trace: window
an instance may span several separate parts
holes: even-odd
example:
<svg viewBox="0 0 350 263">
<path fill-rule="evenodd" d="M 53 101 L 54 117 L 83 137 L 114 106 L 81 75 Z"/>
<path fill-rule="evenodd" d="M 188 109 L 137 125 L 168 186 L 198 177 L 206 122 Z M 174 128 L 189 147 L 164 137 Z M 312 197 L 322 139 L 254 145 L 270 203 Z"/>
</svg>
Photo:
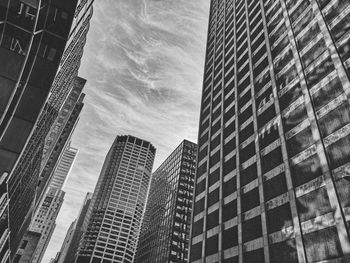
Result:
<svg viewBox="0 0 350 263">
<path fill-rule="evenodd" d="M 287 263 L 298 263 L 298 257 L 296 248 L 296 244 L 294 239 L 274 244 L 271 244 L 269 248 L 270 250 L 270 262 L 273 263 L 282 263 L 280 262 Z"/>
<path fill-rule="evenodd" d="M 328 213 L 332 211 L 332 208 L 330 204 L 326 188 L 322 187 L 298 198 L 297 199 L 297 206 L 301 222 L 303 222 L 321 215 Z"/>
<path fill-rule="evenodd" d="M 281 147 L 277 147 L 279 148 L 275 149 L 266 155 L 264 157 L 263 155 L 261 160 L 262 164 L 262 172 L 265 173 L 271 170 L 276 167 L 282 163 L 283 163 L 283 159 L 282 154 Z"/>
<path fill-rule="evenodd" d="M 238 245 L 238 227 L 236 226 L 233 227 L 223 231 L 222 240 L 222 245 L 224 250 L 229 248 L 234 247 Z"/>
<path fill-rule="evenodd" d="M 203 228 L 204 220 L 203 218 L 193 224 L 192 234 L 193 236 L 194 237 L 203 233 Z"/>
<path fill-rule="evenodd" d="M 291 212 L 289 203 L 277 207 L 267 211 L 266 213 L 267 215 L 267 219 L 268 233 L 270 234 L 284 229 L 293 225 Z"/>
<path fill-rule="evenodd" d="M 207 215 L 207 224 L 206 229 L 208 230 L 213 228 L 219 224 L 219 210 L 217 210 Z"/>
<path fill-rule="evenodd" d="M 350 122 L 350 107 L 347 101 L 337 108 L 328 113 L 323 117 L 319 120 L 320 130 L 322 136 L 325 137 L 342 127 Z"/>
<path fill-rule="evenodd" d="M 318 231 L 312 232 L 304 235 L 304 242 L 306 255 L 308 262 L 317 262 L 325 260 L 337 258 L 342 256 L 341 248 L 336 227 L 332 227 L 324 229 Z"/>
<path fill-rule="evenodd" d="M 242 212 L 245 212 L 256 207 L 260 205 L 259 193 L 259 189 L 257 188 L 254 189 L 246 193 L 241 195 L 241 204 Z"/>
<path fill-rule="evenodd" d="M 237 201 L 236 199 L 223 206 L 223 212 L 222 210 L 223 216 L 223 222 L 227 221 L 231 219 L 232 219 L 237 216 Z"/>
<path fill-rule="evenodd" d="M 287 187 L 286 183 L 285 174 L 283 173 L 276 176 L 269 180 L 264 181 L 264 191 L 265 201 L 270 200 L 286 192 L 287 192 Z"/>
<path fill-rule="evenodd" d="M 264 253 L 263 249 L 259 249 L 257 250 L 246 252 L 243 255 L 243 262 L 246 263 L 255 263 L 260 262 L 258 263 L 263 263 L 265 262 L 264 257 Z"/>
<path fill-rule="evenodd" d="M 241 186 L 243 186 L 251 182 L 257 178 L 257 164 L 255 163 L 253 164 L 247 168 L 240 171 L 240 180 Z"/>
<path fill-rule="evenodd" d="M 208 207 L 209 207 L 219 201 L 219 188 L 218 188 L 215 190 L 210 193 L 209 192 L 208 199 Z"/>
<path fill-rule="evenodd" d="M 311 129 L 311 125 L 291 138 L 286 142 L 289 156 L 293 156 L 311 146 L 314 142 Z"/>
<path fill-rule="evenodd" d="M 252 240 L 262 236 L 262 230 L 261 217 L 260 215 L 254 218 L 243 222 L 242 225 L 242 238 L 244 243 Z M 262 262 L 264 261 L 252 261 L 252 263 Z M 244 262 L 247 262 L 245 259 Z"/>
<path fill-rule="evenodd" d="M 349 148 L 350 142 L 350 135 L 339 140 L 330 146 L 326 149 L 328 157 L 329 155 L 331 169 L 334 169 L 340 166 L 349 162 L 350 158 L 350 146 Z"/>
<path fill-rule="evenodd" d="M 205 255 L 208 256 L 218 252 L 218 235 L 216 235 L 211 237 L 206 240 Z"/>
</svg>

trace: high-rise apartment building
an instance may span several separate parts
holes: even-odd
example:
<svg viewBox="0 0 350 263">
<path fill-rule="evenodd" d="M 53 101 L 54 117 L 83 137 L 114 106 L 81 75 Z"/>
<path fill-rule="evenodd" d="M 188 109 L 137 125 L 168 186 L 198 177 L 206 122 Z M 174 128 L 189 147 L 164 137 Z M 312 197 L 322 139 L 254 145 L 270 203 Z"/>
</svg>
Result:
<svg viewBox="0 0 350 263">
<path fill-rule="evenodd" d="M 27 143 L 36 125 L 38 117 L 48 96 L 69 36 L 77 1 L 71 1 L 65 0 L 46 2 L 26 0 L 16 1 L 5 0 L 0 2 L 0 59 L 1 63 L 0 72 L 1 91 L 0 122 L 0 162 L 1 190 L 0 241 L 0 257 L 5 262 L 9 255 L 9 234 L 13 236 L 16 231 L 10 231 L 8 210 L 12 208 L 12 202 L 32 191 L 36 183 L 30 178 L 14 178 L 12 174 L 15 165 L 22 154 Z M 15 190 L 8 182 L 9 180 L 19 187 Z M 34 156 L 32 163 L 36 163 L 38 158 Z M 22 203 L 31 203 L 24 198 Z M 36 147 L 41 148 L 40 143 Z"/>
<path fill-rule="evenodd" d="M 133 262 L 141 226 L 141 222 L 145 206 L 155 154 L 155 147 L 150 143 L 141 139 L 128 135 L 129 136 L 117 136 L 107 155 L 91 201 L 89 215 L 88 226 L 80 243 L 76 263 L 94 263 L 98 262 L 105 263 L 129 263 Z"/>
<path fill-rule="evenodd" d="M 74 263 L 77 256 L 77 253 L 80 240 L 84 232 L 87 230 L 89 214 L 88 214 L 91 201 L 92 197 L 92 193 L 88 193 L 85 198 L 77 219 L 73 222 L 68 230 L 60 251 L 57 254 L 55 259 L 57 263 Z"/>
<path fill-rule="evenodd" d="M 349 174 L 350 168 L 350 84 L 349 80 L 350 52 L 350 1 L 333 0 L 211 0 L 199 135 L 198 167 L 196 176 L 193 221 L 191 236 L 190 262 L 261 263 L 349 262 L 350 190 Z"/>
<path fill-rule="evenodd" d="M 151 183 L 144 217 L 137 249 L 135 263 L 164 263 L 187 262 L 188 257 L 192 204 L 194 180 L 196 168 L 196 159 L 197 147 L 194 143 L 184 140 L 169 156 L 152 175 Z"/>
</svg>

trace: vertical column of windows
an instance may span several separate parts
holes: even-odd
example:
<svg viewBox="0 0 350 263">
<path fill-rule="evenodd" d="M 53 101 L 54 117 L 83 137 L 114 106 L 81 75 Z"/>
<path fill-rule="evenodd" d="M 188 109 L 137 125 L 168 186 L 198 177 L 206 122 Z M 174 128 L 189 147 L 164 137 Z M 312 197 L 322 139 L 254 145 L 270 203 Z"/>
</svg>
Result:
<svg viewBox="0 0 350 263">
<path fill-rule="evenodd" d="M 244 167 L 241 165 L 244 158 L 240 149 L 240 144 L 252 135 L 248 127 L 252 127 L 250 115 L 248 116 L 251 109 L 251 105 L 244 109 L 240 108 L 241 104 L 241 98 L 249 88 L 250 83 L 249 72 L 247 33 L 247 27 L 246 25 L 247 15 L 245 11 L 245 4 L 243 0 L 235 1 L 235 54 L 236 65 L 235 72 L 235 106 L 236 118 L 235 122 L 236 126 L 236 147 L 237 145 L 235 166 L 236 168 L 236 183 L 238 191 L 237 192 L 237 199 L 227 203 L 225 209 L 232 209 L 230 216 L 234 216 L 229 222 L 234 225 L 237 224 L 237 229 L 238 235 L 237 239 L 238 247 L 237 246 L 238 257 L 234 254 L 233 260 L 243 262 L 243 256 L 244 248 L 243 244 L 245 237 L 244 238 L 242 219 L 242 213 L 244 209 L 242 205 L 242 194 L 241 190 L 242 185 L 241 174 Z M 226 211 L 226 216 L 229 217 L 228 214 Z"/>
<path fill-rule="evenodd" d="M 324 219 L 329 217 L 331 210 L 339 211 L 334 214 L 337 223 L 329 225 L 321 232 L 329 233 L 329 238 L 319 241 L 325 244 L 341 244 L 343 252 L 349 250 L 349 243 L 348 238 L 342 234 L 345 230 L 344 221 L 340 212 L 339 201 L 337 197 L 330 173 L 329 164 L 325 150 L 325 143 L 321 140 L 326 136 L 322 124 L 322 117 L 328 112 L 341 104 L 342 91 L 336 89 L 342 87 L 337 84 L 339 77 L 336 73 L 336 68 L 329 49 L 326 44 L 324 35 L 321 31 L 320 24 L 315 17 L 316 13 L 309 1 L 295 2 L 282 3 L 283 14 L 290 29 L 288 35 L 295 49 L 293 51 L 296 64 L 296 72 L 301 80 L 301 90 L 303 95 L 284 111 L 284 126 L 290 125 L 290 132 L 286 134 L 288 152 L 291 158 L 292 165 L 291 170 L 298 203 L 302 203 L 305 209 L 298 207 L 305 247 L 307 260 L 327 260 L 331 254 L 341 256 L 342 252 L 340 246 L 330 252 L 314 254 L 315 246 L 310 243 L 314 230 L 306 228 L 306 224 L 316 216 Z M 332 78 L 336 88 L 329 97 L 330 101 L 317 102 L 320 108 L 316 110 L 314 105 L 316 90 L 330 88 L 326 82 Z M 346 117 L 333 126 L 331 121 L 326 121 L 332 132 L 346 123 Z M 292 124 L 290 115 L 298 116 L 294 114 L 299 114 L 298 122 Z M 313 196 L 319 196 L 318 201 L 304 201 Z M 296 110 L 301 107 L 305 108 L 303 113 Z M 312 213 L 308 212 L 312 204 L 314 208 Z M 328 156 L 330 163 L 332 168 L 331 156 Z M 301 147 L 296 147 L 297 141 Z M 344 102 L 345 109 L 348 102 Z M 339 235 L 335 235 L 338 230 Z M 306 212 L 309 216 L 305 217 Z M 316 183 L 317 187 L 313 187 Z"/>
<path fill-rule="evenodd" d="M 221 204 L 221 258 L 222 262 L 238 262 L 238 238 L 237 215 L 237 194 L 236 169 L 237 165 L 236 150 L 236 137 L 237 113 L 237 92 L 235 87 L 237 87 L 237 70 L 236 63 L 237 59 L 236 52 L 236 26 L 237 22 L 235 9 L 236 1 L 226 1 L 225 36 L 225 72 L 223 96 L 223 131 L 222 138 L 223 143 L 222 150 L 223 157 L 222 158 L 221 195 L 222 199 Z"/>
<path fill-rule="evenodd" d="M 293 95 L 289 95 L 285 97 L 278 99 L 278 95 L 284 95 L 279 77 L 283 76 L 285 68 L 293 67 L 293 59 L 287 36 L 285 23 L 283 19 L 281 7 L 279 1 L 269 1 L 264 3 L 260 1 L 261 10 L 263 14 L 264 36 L 269 52 L 267 53 L 268 63 L 274 66 L 266 70 L 259 77 L 261 81 L 255 82 L 255 89 L 257 92 L 257 99 L 256 104 L 262 121 L 259 122 L 259 144 L 261 148 L 263 181 L 266 215 L 266 223 L 269 242 L 269 252 L 270 262 L 305 262 L 305 256 L 303 248 L 303 243 L 300 232 L 300 224 L 298 218 L 294 192 L 290 172 L 288 160 L 288 156 L 284 134 L 284 128 L 281 124 L 280 117 L 281 111 L 291 104 L 288 100 L 295 100 L 296 95 L 301 94 L 300 87 L 297 81 L 287 80 L 287 88 L 291 89 Z M 295 238 L 289 237 L 293 231 Z M 267 83 L 264 87 L 259 83 Z M 280 85 L 277 87 L 277 81 Z"/>
<path fill-rule="evenodd" d="M 217 17 L 219 1 L 217 0 L 212 0 L 210 10 L 210 14 L 208 34 L 207 51 L 203 92 L 202 99 L 201 120 L 199 132 L 198 157 L 198 167 L 196 175 L 196 181 L 193 216 L 192 214 L 194 228 L 192 228 L 191 241 L 191 261 L 195 262 L 205 257 L 205 242 L 206 233 L 204 229 L 206 228 L 206 220 L 205 213 L 207 204 L 206 203 L 207 197 L 206 193 L 208 188 L 208 181 L 206 177 L 208 173 L 210 145 L 211 131 L 210 125 L 211 123 L 211 115 L 212 109 L 217 102 L 213 102 L 214 77 L 215 65 L 215 55 L 217 54 L 215 42 L 216 42 L 217 24 Z"/>
<path fill-rule="evenodd" d="M 225 0 L 220 0 L 217 2 L 215 38 L 215 49 L 214 70 L 211 109 L 210 139 L 209 150 L 208 177 L 206 188 L 205 218 L 204 223 L 206 233 L 205 236 L 205 244 L 202 252 L 206 262 L 215 262 L 219 260 L 219 248 L 221 245 L 219 240 L 220 208 L 219 202 L 220 196 L 220 184 L 213 184 L 213 178 L 217 178 L 217 174 L 220 173 L 220 162 L 222 154 L 220 145 L 222 140 L 221 135 L 222 119 L 221 115 L 222 109 L 222 93 L 224 70 L 223 72 L 224 40 L 225 3 Z"/>
<path fill-rule="evenodd" d="M 345 171 L 349 169 L 350 165 L 348 161 L 350 153 L 346 146 L 350 138 L 349 119 L 349 104 L 350 92 L 349 71 L 350 62 L 349 57 L 350 45 L 349 14 L 350 6 L 348 1 L 312 1 L 312 7 L 324 38 L 334 64 L 338 76 L 336 86 L 337 90 L 331 85 L 325 85 L 331 90 L 335 89 L 335 94 L 326 101 L 330 101 L 323 109 L 331 108 L 326 115 L 321 117 L 320 129 L 332 134 L 327 135 L 324 139 L 324 143 L 329 160 L 337 193 L 345 219 L 347 223 L 348 236 L 349 236 L 350 214 L 349 203 L 345 197 L 350 194 L 350 184 L 346 177 Z M 345 93 L 341 95 L 341 85 Z M 324 92 L 327 97 L 329 92 Z M 347 103 L 345 100 L 345 94 L 347 97 Z M 343 98 L 338 101 L 337 98 Z"/>
<path fill-rule="evenodd" d="M 254 8 L 258 1 L 244 1 L 242 7 L 245 17 L 244 21 L 246 30 L 246 38 L 242 45 L 244 51 L 243 55 L 239 50 L 240 48 L 239 39 L 237 43 L 239 60 L 242 59 L 242 73 L 240 73 L 243 79 L 239 82 L 238 91 L 239 127 L 240 131 L 239 136 L 239 176 L 240 198 L 239 217 L 241 233 L 241 238 L 240 242 L 242 247 L 240 259 L 244 262 L 268 262 L 267 242 L 264 210 L 262 204 L 264 200 L 262 188 L 261 169 L 259 150 L 259 142 L 255 140 L 258 129 L 258 124 L 259 118 L 256 111 L 256 106 L 254 102 L 255 92 L 253 85 L 255 76 L 261 73 L 267 65 L 265 52 L 261 53 L 259 58 L 253 58 L 253 51 L 263 44 L 264 40 L 258 37 L 261 33 L 257 33 L 261 19 L 261 15 L 258 9 Z M 241 61 L 238 61 L 237 67 L 239 67 Z M 250 131 L 246 133 L 243 131 Z"/>
</svg>

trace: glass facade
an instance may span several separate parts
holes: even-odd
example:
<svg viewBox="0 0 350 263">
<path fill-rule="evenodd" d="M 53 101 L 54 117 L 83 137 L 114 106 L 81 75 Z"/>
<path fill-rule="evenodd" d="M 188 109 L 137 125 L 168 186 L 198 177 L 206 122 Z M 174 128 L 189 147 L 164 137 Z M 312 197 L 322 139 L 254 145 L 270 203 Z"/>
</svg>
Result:
<svg viewBox="0 0 350 263">
<path fill-rule="evenodd" d="M 193 189 L 196 165 L 196 157 L 197 147 L 194 143 L 184 140 L 175 150 L 160 166 L 153 174 L 145 213 L 143 221 L 137 250 L 135 263 L 156 263 L 187 262 L 188 257 L 190 226 L 192 207 Z"/>
<path fill-rule="evenodd" d="M 48 95 L 59 65 L 66 44 L 73 19 L 77 1 L 55 0 L 51 1 L 21 0 L 1 0 L 0 5 L 0 59 L 1 63 L 0 68 L 0 172 L 2 178 L 1 182 L 0 241 L 0 257 L 6 263 L 10 254 L 8 241 L 10 230 L 8 224 L 8 197 L 12 201 L 15 197 L 7 196 L 7 176 L 12 177 L 12 170 L 29 138 Z M 24 195 L 35 188 L 35 181 L 32 185 L 30 179 L 26 178 L 19 185 Z M 33 163 L 38 159 L 34 155 Z M 11 229 L 11 236 L 15 233 Z M 41 148 L 40 143 L 36 147 Z"/>
<path fill-rule="evenodd" d="M 88 215 L 88 226 L 79 245 L 78 254 L 76 263 L 131 263 L 134 259 L 141 226 L 141 222 L 146 202 L 155 153 L 155 149 L 153 145 L 148 142 L 138 138 L 128 135 L 129 136 L 117 136 L 107 155 L 90 204 Z"/>
<path fill-rule="evenodd" d="M 349 79 L 350 35 L 349 23 L 350 2 L 337 0 L 211 0 L 199 135 L 199 148 L 191 239 L 190 262 L 288 263 L 321 262 L 348 262 L 350 253 L 349 231 L 350 213 L 350 184 L 349 180 L 350 166 L 350 83 Z"/>
<path fill-rule="evenodd" d="M 67 28 L 66 37 L 58 64 L 58 68 L 53 75 L 53 82 L 47 84 L 46 89 L 50 94 L 39 116 L 34 130 L 31 135 L 29 140 L 14 169 L 10 176 L 9 184 L 10 206 L 10 222 L 17 221 L 22 223 L 25 217 L 30 218 L 26 213 L 31 213 L 30 208 L 33 204 L 37 206 L 40 201 L 50 175 L 42 171 L 43 162 L 42 158 L 48 156 L 43 156 L 48 148 L 46 138 L 50 135 L 51 129 L 57 119 L 62 106 L 74 89 L 78 86 L 84 87 L 85 81 L 77 77 L 79 67 L 82 56 L 91 17 L 93 0 L 74 0 L 65 5 L 64 1 L 51 1 L 52 7 L 46 7 L 46 3 L 42 3 L 44 7 L 40 10 L 46 10 L 50 15 L 50 19 L 47 20 L 48 26 L 56 29 L 60 32 L 65 24 L 60 19 L 67 19 L 67 8 L 70 7 L 69 12 L 69 27 Z M 19 226 L 16 222 L 11 225 L 11 248 L 14 252 L 19 244 L 20 239 L 27 227 L 30 220 L 27 220 L 25 224 Z M 36 194 L 35 192 L 38 182 L 40 176 L 40 185 Z M 38 2 L 31 0 L 22 0 L 18 2 Z M 34 200 L 35 193 L 38 198 Z M 54 26 L 54 22 L 60 23 Z M 22 201 L 27 199 L 27 203 Z M 63 10 L 61 14 L 60 7 Z M 37 75 L 41 76 L 38 72 Z"/>
</svg>

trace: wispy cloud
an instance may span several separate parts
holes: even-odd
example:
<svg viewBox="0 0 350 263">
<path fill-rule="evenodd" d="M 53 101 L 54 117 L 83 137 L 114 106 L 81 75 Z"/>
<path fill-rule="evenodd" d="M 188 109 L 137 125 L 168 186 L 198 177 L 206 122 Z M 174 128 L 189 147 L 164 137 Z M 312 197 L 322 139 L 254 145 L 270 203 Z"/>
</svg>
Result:
<svg viewBox="0 0 350 263">
<path fill-rule="evenodd" d="M 106 154 L 116 135 L 131 134 L 150 141 L 157 149 L 155 168 L 159 165 L 184 138 L 197 142 L 197 136 L 201 90 L 204 64 L 204 56 L 209 0 L 97 0 L 95 4 L 94 13 L 80 75 L 88 80 L 85 90 L 87 95 L 80 123 L 73 138 L 73 145 L 79 148 L 80 152 L 70 178 L 66 186 L 66 200 L 57 221 L 57 227 L 43 261 L 45 263 L 59 250 L 67 229 L 76 216 L 86 192 L 93 190 Z"/>
</svg>

